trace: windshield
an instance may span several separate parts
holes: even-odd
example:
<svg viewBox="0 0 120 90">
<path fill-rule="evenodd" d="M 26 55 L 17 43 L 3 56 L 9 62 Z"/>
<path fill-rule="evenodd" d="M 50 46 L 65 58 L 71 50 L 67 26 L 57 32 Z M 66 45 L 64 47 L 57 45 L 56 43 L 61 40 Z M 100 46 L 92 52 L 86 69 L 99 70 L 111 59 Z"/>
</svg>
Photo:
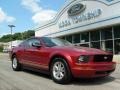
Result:
<svg viewBox="0 0 120 90">
<path fill-rule="evenodd" d="M 43 37 L 42 39 L 45 45 L 49 47 L 56 46 L 70 46 L 73 45 L 69 42 L 65 40 L 57 38 L 55 38 Z"/>
</svg>

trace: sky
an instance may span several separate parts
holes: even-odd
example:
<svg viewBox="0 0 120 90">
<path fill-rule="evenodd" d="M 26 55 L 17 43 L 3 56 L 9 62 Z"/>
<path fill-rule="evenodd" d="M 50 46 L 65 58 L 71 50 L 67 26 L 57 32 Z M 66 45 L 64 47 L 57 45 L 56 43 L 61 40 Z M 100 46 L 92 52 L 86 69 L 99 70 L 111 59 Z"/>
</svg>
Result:
<svg viewBox="0 0 120 90">
<path fill-rule="evenodd" d="M 7 26 L 12 24 L 16 26 L 17 27 L 13 28 L 13 33 L 19 32 L 23 32 L 31 29 L 34 27 L 38 26 L 44 22 L 45 22 L 52 19 L 60 9 L 65 2 L 65 0 L 0 0 L 0 37 L 7 34 L 10 34 L 10 28 Z"/>
</svg>

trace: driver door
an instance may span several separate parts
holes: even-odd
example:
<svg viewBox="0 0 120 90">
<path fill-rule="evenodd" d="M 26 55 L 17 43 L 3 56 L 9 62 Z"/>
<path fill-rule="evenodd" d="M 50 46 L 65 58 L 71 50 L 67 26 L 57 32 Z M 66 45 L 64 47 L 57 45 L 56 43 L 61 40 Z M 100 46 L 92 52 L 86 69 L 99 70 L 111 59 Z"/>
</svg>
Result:
<svg viewBox="0 0 120 90">
<path fill-rule="evenodd" d="M 42 54 L 42 48 L 43 48 L 39 39 L 29 39 L 27 43 L 28 44 L 26 48 L 25 49 L 25 54 L 24 52 L 25 56 L 26 61 L 25 59 L 27 65 L 31 66 L 32 67 L 39 68 L 40 66 L 41 64 L 42 66 L 42 59 L 43 61 L 42 57 L 43 59 Z M 35 44 L 33 45 L 38 44 L 42 46 L 40 47 L 36 47 L 32 45 Z"/>
</svg>

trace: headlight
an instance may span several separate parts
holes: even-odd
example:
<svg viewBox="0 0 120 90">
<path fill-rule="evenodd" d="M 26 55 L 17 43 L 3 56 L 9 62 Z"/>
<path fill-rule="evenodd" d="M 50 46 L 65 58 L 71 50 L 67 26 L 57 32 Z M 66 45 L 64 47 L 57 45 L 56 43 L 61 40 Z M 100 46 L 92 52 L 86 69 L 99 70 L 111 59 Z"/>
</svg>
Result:
<svg viewBox="0 0 120 90">
<path fill-rule="evenodd" d="M 87 63 L 89 60 L 89 56 L 85 55 L 81 55 L 78 59 L 79 64 L 81 62 Z"/>
</svg>

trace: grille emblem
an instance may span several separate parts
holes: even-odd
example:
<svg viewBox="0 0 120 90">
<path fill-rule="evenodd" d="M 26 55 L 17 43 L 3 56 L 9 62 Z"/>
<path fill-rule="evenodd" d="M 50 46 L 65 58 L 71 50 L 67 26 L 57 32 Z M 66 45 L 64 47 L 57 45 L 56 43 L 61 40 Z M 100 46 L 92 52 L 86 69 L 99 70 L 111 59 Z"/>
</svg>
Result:
<svg viewBox="0 0 120 90">
<path fill-rule="evenodd" d="M 103 58 L 106 60 L 109 58 L 106 56 Z"/>
</svg>

